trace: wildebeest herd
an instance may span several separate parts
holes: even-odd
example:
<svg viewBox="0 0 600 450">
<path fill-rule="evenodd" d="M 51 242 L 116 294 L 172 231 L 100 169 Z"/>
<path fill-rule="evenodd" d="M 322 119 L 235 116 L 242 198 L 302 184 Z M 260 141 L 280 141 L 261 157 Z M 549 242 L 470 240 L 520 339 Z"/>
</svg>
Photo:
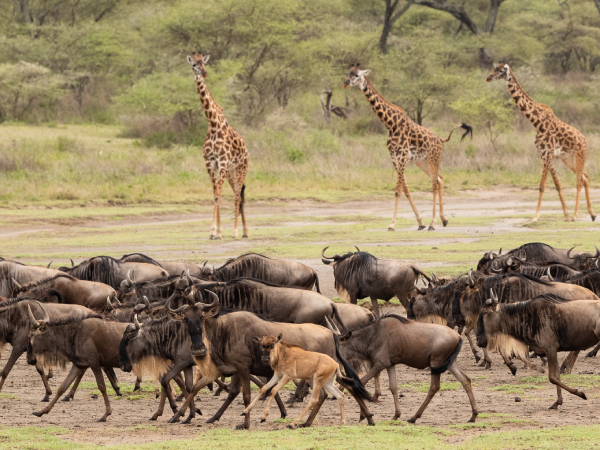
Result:
<svg viewBox="0 0 600 450">
<path fill-rule="evenodd" d="M 66 392 L 64 401 L 72 400 L 86 369 L 91 368 L 105 403 L 105 412 L 99 421 L 105 421 L 112 412 L 104 381 L 104 373 L 118 396 L 120 392 L 115 368 L 137 375 L 136 389 L 144 378 L 160 383 L 160 401 L 151 421 L 162 415 L 167 399 L 174 415 L 169 421 L 189 423 L 200 411 L 194 401 L 203 387 L 227 392 L 227 398 L 208 423 L 217 421 L 241 391 L 245 407 L 240 428 L 249 429 L 252 383 L 262 388 L 258 396 L 269 399 L 261 420 L 266 420 L 272 398 L 277 402 L 282 418 L 288 414 L 278 392 L 291 379 L 296 385 L 294 401 L 300 401 L 312 391 L 309 402 L 292 426 L 309 413 L 302 426 L 310 426 L 329 393 L 339 400 L 341 424 L 344 420 L 344 389 L 360 406 L 360 419 L 375 424 L 367 402 L 376 402 L 381 393 L 379 374 L 386 369 L 395 406 L 394 420 L 401 417 L 395 366 L 399 364 L 431 372 L 428 396 L 408 422 L 416 422 L 440 387 L 440 375 L 449 370 L 465 389 L 472 409 L 471 421 L 475 421 L 479 412 L 469 377 L 458 367 L 456 359 L 465 336 L 477 362 L 481 361 L 479 346 L 483 352 L 482 366 L 491 367 L 490 351 L 497 351 L 514 376 L 517 370 L 514 359 L 523 361 L 530 368 L 544 372 L 546 363 L 550 382 L 557 386 L 557 399 L 551 409 L 562 405 L 562 388 L 586 400 L 584 392 L 561 383 L 560 373 L 570 373 L 580 351 L 595 347 L 587 356 L 595 356 L 600 346 L 600 250 L 591 253 L 557 249 L 542 243 L 530 243 L 505 253 L 488 251 L 470 272 L 456 277 L 429 276 L 411 263 L 380 259 L 362 250 L 328 257 L 323 249 L 323 262 L 332 266 L 338 296 L 347 302 L 335 302 L 321 294 L 317 272 L 301 263 L 279 260 L 251 253 L 230 260 L 220 267 L 156 260 L 142 254 L 128 254 L 119 259 L 101 256 L 54 270 L 0 258 L 0 347 L 10 343 L 13 349 L 0 375 L 0 391 L 18 358 L 26 352 L 27 362 L 35 367 L 44 384 L 46 407 L 32 414 L 46 415 Z M 377 300 L 387 300 L 397 297 L 408 314 L 380 313 Z M 71 369 L 53 396 L 48 381 L 54 368 L 70 365 Z M 358 299 L 371 298 L 374 313 L 356 304 Z M 173 381 L 181 388 L 181 407 L 174 394 Z M 374 377 L 375 393 L 369 393 L 365 386 Z M 561 366 L 558 362 L 557 352 L 569 352 Z M 476 331 L 476 344 L 470 336 Z"/>
</svg>

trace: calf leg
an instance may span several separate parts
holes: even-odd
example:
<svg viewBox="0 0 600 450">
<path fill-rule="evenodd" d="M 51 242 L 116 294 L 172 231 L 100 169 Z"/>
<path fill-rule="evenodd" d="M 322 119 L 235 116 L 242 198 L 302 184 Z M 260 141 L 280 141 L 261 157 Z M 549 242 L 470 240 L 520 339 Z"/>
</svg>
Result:
<svg viewBox="0 0 600 450">
<path fill-rule="evenodd" d="M 323 389 L 327 392 L 331 394 L 338 399 L 338 403 L 340 408 L 340 425 L 345 425 L 345 421 L 344 398 L 344 394 L 334 385 L 333 381 L 333 377 L 328 380 L 328 382 L 324 385 Z M 315 408 L 320 406 L 318 403 Z"/>
<path fill-rule="evenodd" d="M 425 400 L 415 415 L 406 422 L 411 423 L 415 423 L 417 419 L 419 419 L 433 397 L 439 391 L 440 387 L 440 375 L 435 375 L 431 374 L 431 382 L 429 391 Z"/>
<path fill-rule="evenodd" d="M 458 366 L 454 361 L 448 369 L 461 384 L 466 392 L 468 396 L 471 405 L 472 411 L 472 415 L 468 422 L 475 422 L 477 416 L 479 412 L 476 403 L 473 393 L 470 379 Z"/>
<path fill-rule="evenodd" d="M 560 367 L 560 373 L 563 374 L 569 374 L 571 373 L 578 356 L 578 354 L 581 352 L 577 351 L 572 351 L 563 362 Z"/>
<path fill-rule="evenodd" d="M 50 397 L 52 393 L 52 391 L 49 385 L 47 376 L 45 374 L 44 369 L 40 364 L 36 364 L 35 366 L 38 373 L 42 379 L 46 393 L 41 402 L 48 402 Z"/>
<path fill-rule="evenodd" d="M 291 428 L 295 428 L 296 424 L 310 411 L 316 406 L 319 401 L 319 398 L 321 394 L 323 385 L 323 380 L 318 378 L 317 373 L 313 377 L 313 388 L 311 398 L 309 402 L 305 408 L 301 413 L 288 427 Z"/>
<path fill-rule="evenodd" d="M 77 366 L 73 365 L 69 373 L 65 379 L 61 384 L 58 389 L 56 394 L 52 401 L 43 409 L 37 412 L 31 413 L 36 416 L 40 417 L 45 414 L 49 413 L 49 412 L 60 397 L 68 388 L 79 375 L 84 373 L 86 369 L 78 368 Z"/>
<path fill-rule="evenodd" d="M 101 368 L 92 367 L 92 370 L 96 379 L 97 387 L 101 391 L 105 404 L 105 409 L 106 407 L 105 414 L 97 422 L 106 422 L 107 417 L 112 414 L 112 410 L 107 393 L 104 379 Z"/>
<path fill-rule="evenodd" d="M 271 379 L 265 384 L 260 388 L 259 393 L 255 398 L 245 409 L 242 414 L 243 415 L 249 413 L 256 403 L 262 396 L 266 394 L 267 391 L 277 385 L 277 384 L 282 378 L 275 373 Z M 268 414 L 268 410 L 266 409 L 262 419 L 261 418 L 261 423 L 265 421 Z M 273 396 L 273 391 L 271 391 L 271 399 Z M 270 405 L 270 399 L 269 401 L 269 407 Z"/>
<path fill-rule="evenodd" d="M 277 404 L 280 411 L 280 418 L 284 418 L 287 417 L 287 411 L 279 394 L 278 392 L 275 396 L 275 400 Z M 261 388 L 267 383 L 264 383 L 256 377 L 252 375 L 250 377 L 251 381 L 255 383 L 259 388 Z"/>
<path fill-rule="evenodd" d="M 299 427 L 303 428 L 311 426 L 320 409 L 324 402 L 327 397 L 326 391 L 322 391 L 320 394 L 319 399 L 317 403 L 312 409 L 311 413 L 305 422 L 299 425 Z"/>
<path fill-rule="evenodd" d="M 588 400 L 584 392 L 574 388 L 569 387 L 560 381 L 560 375 L 558 365 L 557 353 L 555 349 L 545 352 L 548 360 L 548 365 L 549 381 L 557 386 L 557 401 L 548 409 L 557 409 L 559 405 L 562 405 L 562 397 L 561 388 L 566 390 L 570 393 L 579 397 L 585 400 Z"/>
<path fill-rule="evenodd" d="M 398 390 L 396 376 L 396 366 L 389 366 L 387 370 L 389 382 L 389 388 L 392 394 L 394 401 L 395 408 L 395 412 L 394 416 L 392 420 L 397 420 L 401 415 L 399 398 L 398 397 Z"/>
<path fill-rule="evenodd" d="M 378 303 L 378 299 L 373 297 L 370 297 L 372 304 L 374 316 L 378 317 L 380 316 L 380 312 Z"/>
</svg>

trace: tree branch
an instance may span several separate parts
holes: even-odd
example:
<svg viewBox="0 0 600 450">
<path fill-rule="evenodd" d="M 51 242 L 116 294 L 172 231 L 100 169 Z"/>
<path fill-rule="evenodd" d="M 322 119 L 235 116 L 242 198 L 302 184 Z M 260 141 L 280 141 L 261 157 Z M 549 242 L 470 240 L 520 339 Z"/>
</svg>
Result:
<svg viewBox="0 0 600 450">
<path fill-rule="evenodd" d="M 446 12 L 447 12 L 463 23 L 473 34 L 478 35 L 479 31 L 477 24 L 474 22 L 465 10 L 463 6 L 450 5 L 444 0 L 415 0 L 415 4 Z"/>
<path fill-rule="evenodd" d="M 488 12 L 488 16 L 484 25 L 484 32 L 492 35 L 494 28 L 497 18 L 499 8 L 505 0 L 490 0 L 491 4 Z M 594 0 L 596 3 L 600 11 L 600 0 Z"/>
<path fill-rule="evenodd" d="M 600 13 L 600 0 L 594 0 L 594 2 L 597 8 L 599 13 Z"/>
</svg>

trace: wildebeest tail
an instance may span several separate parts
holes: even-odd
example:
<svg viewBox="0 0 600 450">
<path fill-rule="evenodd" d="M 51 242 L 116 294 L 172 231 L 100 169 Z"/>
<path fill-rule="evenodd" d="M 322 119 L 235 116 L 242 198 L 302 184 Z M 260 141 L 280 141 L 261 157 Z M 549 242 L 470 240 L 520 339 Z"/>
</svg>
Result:
<svg viewBox="0 0 600 450">
<path fill-rule="evenodd" d="M 341 328 L 344 332 L 347 331 L 345 325 L 340 317 L 336 306 L 332 302 L 332 318 L 333 316 L 337 320 L 341 327 Z"/>
<path fill-rule="evenodd" d="M 315 271 L 314 276 L 314 286 L 316 291 L 321 294 L 319 282 L 319 279 L 317 274 Z"/>
<path fill-rule="evenodd" d="M 46 290 L 47 297 L 57 297 L 58 304 L 59 303 L 64 303 L 64 301 L 60 293 L 56 290 L 50 288 Z"/>
<path fill-rule="evenodd" d="M 376 400 L 371 396 L 362 383 L 354 369 L 350 364 L 350 363 L 343 358 L 339 350 L 339 339 L 336 333 L 333 334 L 335 344 L 336 356 L 344 369 L 346 376 L 342 378 L 343 383 L 352 390 L 355 395 L 371 402 L 376 402 Z"/>
<path fill-rule="evenodd" d="M 451 355 L 438 367 L 431 367 L 431 375 L 438 375 L 444 373 L 448 368 L 456 359 L 461 349 L 463 340 L 459 337 L 459 341 L 455 349 Z"/>
<path fill-rule="evenodd" d="M 425 278 L 428 282 L 431 282 L 431 279 L 423 272 L 418 268 L 414 266 L 412 266 L 412 268 L 414 272 L 417 277 L 420 275 Z"/>
</svg>

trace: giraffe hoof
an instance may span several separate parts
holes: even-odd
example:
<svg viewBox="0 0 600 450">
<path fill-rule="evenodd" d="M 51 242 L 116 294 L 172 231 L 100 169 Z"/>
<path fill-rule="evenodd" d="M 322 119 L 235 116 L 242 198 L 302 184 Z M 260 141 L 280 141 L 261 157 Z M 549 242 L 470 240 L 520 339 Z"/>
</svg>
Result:
<svg viewBox="0 0 600 450">
<path fill-rule="evenodd" d="M 448 220 L 443 220 L 442 223 L 443 223 L 443 227 L 446 227 L 448 223 Z"/>
<path fill-rule="evenodd" d="M 595 215 L 592 215 L 591 218 L 593 222 L 595 221 L 596 217 Z"/>
<path fill-rule="evenodd" d="M 219 240 L 222 238 L 212 235 L 210 236 L 210 240 Z"/>
<path fill-rule="evenodd" d="M 426 227 L 423 225 L 419 225 L 418 230 L 419 231 L 424 229 Z"/>
<path fill-rule="evenodd" d="M 429 226 L 428 231 L 435 231 L 435 227 L 431 226 Z"/>
<path fill-rule="evenodd" d="M 395 228 L 393 227 L 388 227 L 388 231 L 395 231 Z"/>
<path fill-rule="evenodd" d="M 245 234 L 241 237 L 244 238 L 248 238 L 248 235 Z"/>
</svg>

